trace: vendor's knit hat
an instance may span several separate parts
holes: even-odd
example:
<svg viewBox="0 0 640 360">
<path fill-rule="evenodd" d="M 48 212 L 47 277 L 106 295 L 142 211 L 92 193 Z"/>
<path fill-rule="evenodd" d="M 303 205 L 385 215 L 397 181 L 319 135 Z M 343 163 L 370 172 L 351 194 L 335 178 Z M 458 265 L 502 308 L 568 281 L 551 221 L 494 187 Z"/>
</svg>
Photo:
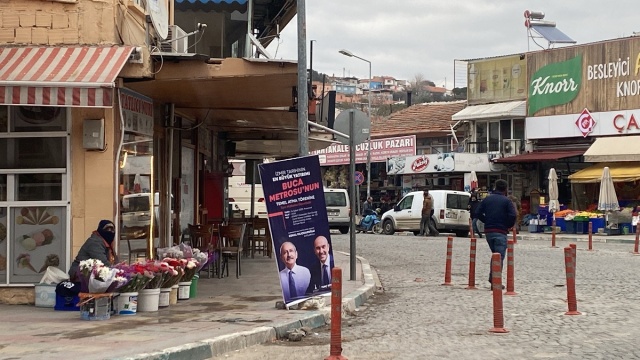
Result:
<svg viewBox="0 0 640 360">
<path fill-rule="evenodd" d="M 111 244 L 115 236 L 115 225 L 109 220 L 101 220 L 100 222 L 97 230 L 101 237 L 107 241 L 107 243 Z"/>
</svg>

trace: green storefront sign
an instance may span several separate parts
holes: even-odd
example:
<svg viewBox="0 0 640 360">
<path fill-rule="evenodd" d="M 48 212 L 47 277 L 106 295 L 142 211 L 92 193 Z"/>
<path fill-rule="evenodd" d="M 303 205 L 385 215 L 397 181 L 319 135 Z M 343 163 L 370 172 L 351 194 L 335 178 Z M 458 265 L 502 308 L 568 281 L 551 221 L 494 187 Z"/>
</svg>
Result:
<svg viewBox="0 0 640 360">
<path fill-rule="evenodd" d="M 582 75 L 582 54 L 572 59 L 562 62 L 555 63 L 547 65 L 541 68 L 532 76 L 529 88 L 528 107 L 529 105 L 528 113 L 531 117 L 536 112 L 544 108 L 568 103 L 575 99 L 581 87 Z"/>
</svg>

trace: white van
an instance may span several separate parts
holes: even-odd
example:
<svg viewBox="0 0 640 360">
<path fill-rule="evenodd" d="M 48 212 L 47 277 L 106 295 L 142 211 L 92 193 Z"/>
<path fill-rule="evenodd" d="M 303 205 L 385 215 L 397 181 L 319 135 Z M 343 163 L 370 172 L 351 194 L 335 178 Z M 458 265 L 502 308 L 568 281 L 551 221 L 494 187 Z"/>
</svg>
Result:
<svg viewBox="0 0 640 360">
<path fill-rule="evenodd" d="M 468 206 L 470 199 L 470 194 L 465 192 L 449 190 L 430 190 L 429 193 L 432 197 L 434 202 L 434 214 L 431 220 L 439 232 L 453 232 L 459 237 L 464 237 L 468 236 L 469 230 L 469 221 L 470 215 L 468 210 Z M 423 199 L 423 191 L 415 191 L 407 194 L 401 199 L 395 208 L 384 213 L 382 217 L 383 233 L 390 235 L 397 231 L 412 231 L 416 236 L 420 231 L 420 227 Z"/>
<path fill-rule="evenodd" d="M 234 170 L 232 175 L 228 181 L 228 201 L 231 206 L 232 210 L 237 210 L 244 211 L 245 217 L 249 217 L 251 212 L 251 184 L 245 183 L 245 164 L 244 160 L 231 160 Z M 254 184 L 254 216 L 258 216 L 260 218 L 267 218 L 267 212 L 263 189 L 261 184 Z"/>
<path fill-rule="evenodd" d="M 350 224 L 350 204 L 348 192 L 344 189 L 338 189 L 324 188 L 324 196 L 326 205 L 328 221 L 330 229 L 335 229 L 339 230 L 341 234 L 346 234 L 349 232 Z"/>
</svg>

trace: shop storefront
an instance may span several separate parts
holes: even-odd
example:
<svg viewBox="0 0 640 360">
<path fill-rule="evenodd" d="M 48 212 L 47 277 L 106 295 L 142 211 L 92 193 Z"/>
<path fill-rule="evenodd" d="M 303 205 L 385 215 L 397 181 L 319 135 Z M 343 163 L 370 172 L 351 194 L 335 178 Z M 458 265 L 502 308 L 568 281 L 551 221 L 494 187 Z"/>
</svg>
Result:
<svg viewBox="0 0 640 360">
<path fill-rule="evenodd" d="M 525 126 L 527 139 L 533 142 L 536 151 L 555 146 L 555 151 L 576 151 L 584 153 L 584 163 L 572 163 L 570 167 L 562 171 L 562 177 L 571 181 L 570 207 L 582 210 L 596 207 L 599 190 L 598 183 L 604 167 L 608 165 L 615 176 L 616 189 L 622 206 L 632 204 L 640 195 L 634 193 L 638 180 L 626 173 L 635 171 L 640 165 L 640 156 L 636 155 L 637 137 L 633 134 L 640 134 L 640 99 L 639 74 L 635 71 L 640 55 L 640 39 L 633 37 L 527 54 L 529 79 L 528 115 Z"/>
</svg>

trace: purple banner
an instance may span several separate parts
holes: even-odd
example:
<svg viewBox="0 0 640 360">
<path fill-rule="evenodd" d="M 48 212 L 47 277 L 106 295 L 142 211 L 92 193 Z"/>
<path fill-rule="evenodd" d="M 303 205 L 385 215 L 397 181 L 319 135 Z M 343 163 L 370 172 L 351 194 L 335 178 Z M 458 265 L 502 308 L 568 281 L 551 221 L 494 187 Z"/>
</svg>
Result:
<svg viewBox="0 0 640 360">
<path fill-rule="evenodd" d="M 319 160 L 316 155 L 258 165 L 264 193 L 274 251 L 276 255 L 278 274 L 280 280 L 284 301 L 288 306 L 313 296 L 331 291 L 331 270 L 334 265 L 333 253 L 327 216 Z"/>
</svg>

